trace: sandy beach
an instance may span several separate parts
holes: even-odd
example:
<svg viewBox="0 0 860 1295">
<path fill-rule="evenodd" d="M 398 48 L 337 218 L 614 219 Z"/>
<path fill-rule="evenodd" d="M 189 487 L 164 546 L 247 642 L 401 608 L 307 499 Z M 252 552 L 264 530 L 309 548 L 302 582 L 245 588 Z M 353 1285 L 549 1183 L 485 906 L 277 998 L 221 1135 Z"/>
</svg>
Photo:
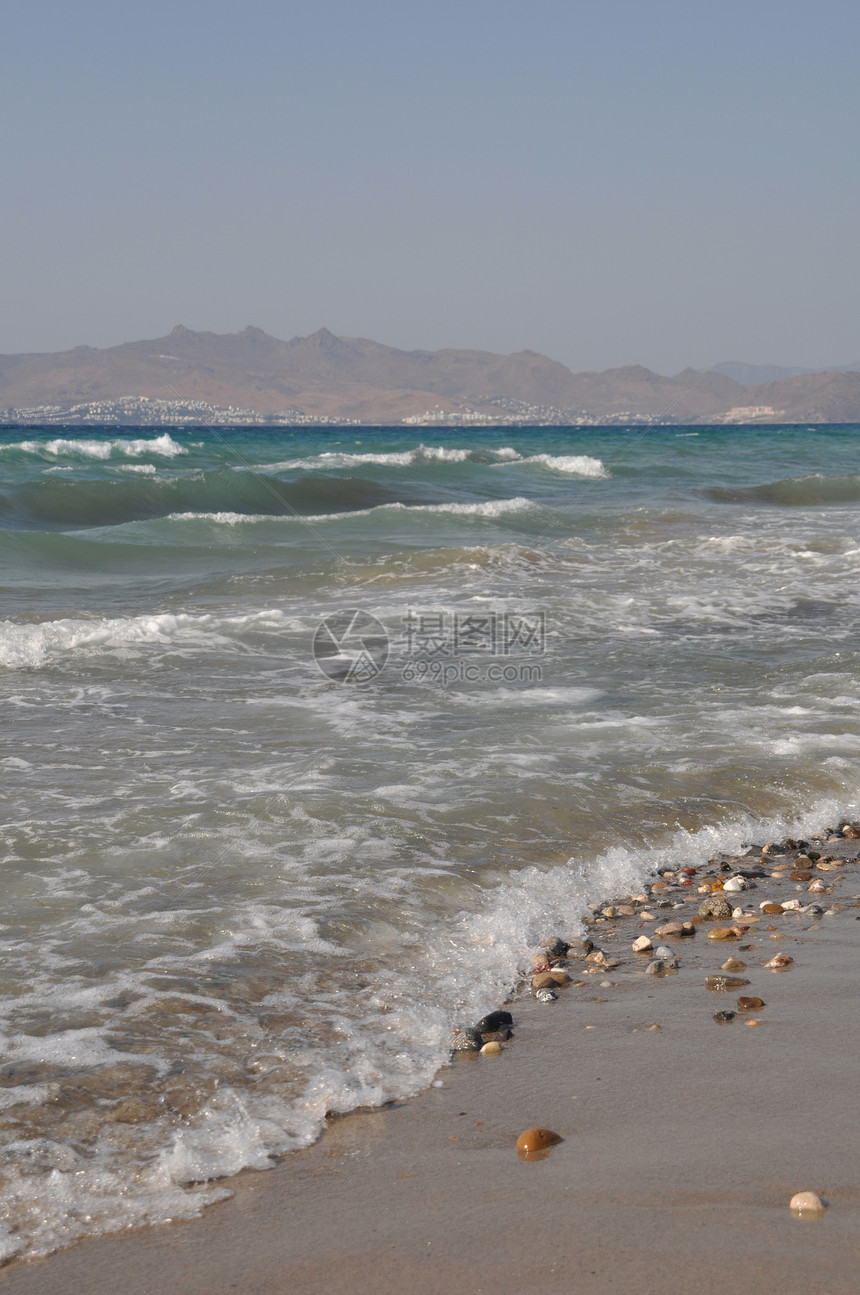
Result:
<svg viewBox="0 0 860 1295">
<path fill-rule="evenodd" d="M 810 897 L 805 883 L 766 877 L 744 897 L 748 909 L 770 899 L 836 904 L 831 916 L 767 915 L 733 941 L 709 941 L 705 922 L 693 938 L 672 940 L 680 968 L 664 977 L 645 975 L 646 958 L 630 953 L 631 939 L 668 919 L 597 920 L 589 934 L 619 967 L 585 976 L 545 1004 L 526 994 L 512 1005 L 516 1030 L 500 1057 L 458 1054 L 430 1090 L 410 1101 L 334 1120 L 318 1144 L 290 1156 L 271 1172 L 247 1172 L 230 1181 L 236 1195 L 196 1220 L 89 1241 L 43 1260 L 12 1264 L 0 1274 L 2 1295 L 112 1295 L 306 1292 L 441 1291 L 528 1292 L 554 1285 L 577 1293 L 604 1288 L 630 1293 L 646 1284 L 710 1295 L 743 1289 L 760 1295 L 855 1292 L 860 1271 L 860 1185 L 855 1144 L 856 1090 L 860 1045 L 855 991 L 860 972 L 860 930 L 855 902 L 860 870 L 855 862 L 825 879 L 833 894 Z M 742 1012 L 726 1025 L 715 1024 L 714 1012 L 735 1009 L 738 992 L 708 992 L 704 982 L 730 955 L 746 962 L 744 993 L 765 1000 L 753 1029 Z M 564 1138 L 543 1160 L 525 1163 L 515 1152 L 516 1136 L 537 1123 Z M 799 1190 L 816 1190 L 828 1208 L 819 1220 L 795 1218 L 787 1202 Z M 670 891 L 682 918 L 696 913 L 702 895 Z M 778 951 L 794 959 L 782 973 L 763 966 Z"/>
</svg>

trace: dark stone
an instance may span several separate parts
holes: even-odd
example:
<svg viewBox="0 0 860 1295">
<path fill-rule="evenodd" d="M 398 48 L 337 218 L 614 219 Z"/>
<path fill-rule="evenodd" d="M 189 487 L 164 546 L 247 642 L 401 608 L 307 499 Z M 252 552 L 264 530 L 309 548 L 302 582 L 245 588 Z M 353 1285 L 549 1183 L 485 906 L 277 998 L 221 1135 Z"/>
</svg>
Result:
<svg viewBox="0 0 860 1295">
<path fill-rule="evenodd" d="M 482 1034 L 487 1033 L 494 1033 L 498 1031 L 503 1027 L 512 1025 L 513 1021 L 512 1015 L 508 1012 L 503 1010 L 498 1010 L 488 1014 L 477 1023 L 476 1030 Z"/>
<path fill-rule="evenodd" d="M 543 942 L 542 947 L 551 957 L 566 957 L 570 945 L 558 936 L 548 938 Z"/>
<path fill-rule="evenodd" d="M 732 1022 L 736 1014 L 732 1011 L 720 1011 L 715 1013 L 713 1018 L 716 1023 L 721 1024 L 726 1024 Z"/>
<path fill-rule="evenodd" d="M 468 1027 L 454 1032 L 451 1045 L 453 1051 L 479 1051 L 483 1044 L 483 1040 L 479 1031 L 473 1028 Z"/>
</svg>

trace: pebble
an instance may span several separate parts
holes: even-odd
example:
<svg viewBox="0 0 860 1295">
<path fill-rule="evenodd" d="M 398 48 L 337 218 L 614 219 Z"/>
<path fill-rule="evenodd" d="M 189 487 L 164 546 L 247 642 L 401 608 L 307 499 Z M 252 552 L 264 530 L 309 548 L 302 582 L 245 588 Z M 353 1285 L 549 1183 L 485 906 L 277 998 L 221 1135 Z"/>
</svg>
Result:
<svg viewBox="0 0 860 1295">
<path fill-rule="evenodd" d="M 557 936 L 553 936 L 545 940 L 542 947 L 551 957 L 565 957 L 568 951 L 571 946 L 565 941 Z"/>
<path fill-rule="evenodd" d="M 503 1050 L 501 1044 L 497 1041 L 492 1041 L 484 1044 L 480 1050 L 481 1054 L 487 1056 L 496 1056 L 501 1054 Z"/>
<path fill-rule="evenodd" d="M 620 905 L 617 910 L 620 917 L 631 917 L 635 915 L 635 908 L 631 905 Z"/>
<path fill-rule="evenodd" d="M 746 965 L 744 961 L 736 958 L 729 958 L 721 967 L 721 971 L 732 972 L 739 972 L 746 969 Z"/>
<path fill-rule="evenodd" d="M 705 985 L 708 990 L 715 992 L 723 992 L 742 988 L 750 983 L 748 979 L 736 976 L 719 974 L 705 976 Z"/>
<path fill-rule="evenodd" d="M 765 1004 L 759 997 L 751 996 L 740 996 L 737 1001 L 738 1010 L 742 1012 L 755 1011 L 761 1010 Z"/>
<path fill-rule="evenodd" d="M 648 911 L 642 911 L 639 915 L 641 920 L 646 921 L 652 921 L 656 920 L 656 916 Z"/>
<path fill-rule="evenodd" d="M 756 1027 L 760 1026 L 764 1023 L 758 1019 L 751 1019 L 746 1019 L 745 1024 L 750 1027 Z"/>
<path fill-rule="evenodd" d="M 645 968 L 646 974 L 654 976 L 662 976 L 677 968 L 677 962 L 674 958 L 670 959 L 661 958 L 653 961 Z"/>
<path fill-rule="evenodd" d="M 555 967 L 549 974 L 556 985 L 561 986 L 569 985 L 571 979 L 570 975 L 566 972 Z"/>
<path fill-rule="evenodd" d="M 668 947 L 664 945 L 660 945 L 654 951 L 654 955 L 656 959 L 670 960 L 674 959 L 673 951 Z"/>
<path fill-rule="evenodd" d="M 779 970 L 787 967 L 793 963 L 793 957 L 784 953 L 779 953 L 765 964 L 766 969 Z"/>
<path fill-rule="evenodd" d="M 742 934 L 741 930 L 737 927 L 717 927 L 708 932 L 708 940 L 721 941 L 740 938 Z"/>
<path fill-rule="evenodd" d="M 552 972 L 546 971 L 533 976 L 531 982 L 533 990 L 539 990 L 552 988 L 556 984 Z"/>
<path fill-rule="evenodd" d="M 783 914 L 784 909 L 782 904 L 770 901 L 760 904 L 760 908 L 763 913 L 771 915 Z"/>
<path fill-rule="evenodd" d="M 710 894 L 699 906 L 698 912 L 701 917 L 717 919 L 726 919 L 732 916 L 733 909 L 730 901 L 718 894 Z"/>
<path fill-rule="evenodd" d="M 821 894 L 829 892 L 825 883 L 819 879 L 814 879 L 810 884 L 808 888 L 809 893 Z"/>
<path fill-rule="evenodd" d="M 674 921 L 666 924 L 656 929 L 655 934 L 659 937 L 665 938 L 680 937 L 684 934 L 684 925 L 680 922 Z"/>
<path fill-rule="evenodd" d="M 731 1023 L 735 1017 L 735 1012 L 726 1010 L 728 1011 L 719 1011 L 713 1015 L 714 1021 L 719 1024 L 724 1024 Z"/>
<path fill-rule="evenodd" d="M 472 1027 L 454 1031 L 451 1046 L 453 1051 L 479 1051 L 483 1045 L 483 1041 L 480 1032 Z"/>
<path fill-rule="evenodd" d="M 632 950 L 636 953 L 649 952 L 652 948 L 652 943 L 648 936 L 643 935 L 632 941 Z"/>
<path fill-rule="evenodd" d="M 545 1002 L 551 1002 L 556 1000 L 558 996 L 554 991 L 548 988 L 542 988 L 535 991 L 535 996 L 538 1001 Z"/>
<path fill-rule="evenodd" d="M 517 1152 L 528 1154 L 545 1150 L 559 1143 L 563 1140 L 561 1136 L 551 1130 L 540 1127 L 533 1127 L 520 1134 L 516 1142 Z"/>
<path fill-rule="evenodd" d="M 725 881 L 722 889 L 727 892 L 739 892 L 747 889 L 747 884 L 743 877 L 738 876 L 734 876 Z"/>
<path fill-rule="evenodd" d="M 482 1034 L 495 1032 L 506 1026 L 511 1026 L 514 1022 L 511 1014 L 504 1010 L 498 1010 L 490 1013 L 479 1021 L 476 1028 Z"/>
<path fill-rule="evenodd" d="M 822 1217 L 825 1208 L 821 1198 L 813 1191 L 802 1191 L 794 1195 L 788 1205 L 792 1212 L 801 1216 L 816 1217 Z"/>
</svg>

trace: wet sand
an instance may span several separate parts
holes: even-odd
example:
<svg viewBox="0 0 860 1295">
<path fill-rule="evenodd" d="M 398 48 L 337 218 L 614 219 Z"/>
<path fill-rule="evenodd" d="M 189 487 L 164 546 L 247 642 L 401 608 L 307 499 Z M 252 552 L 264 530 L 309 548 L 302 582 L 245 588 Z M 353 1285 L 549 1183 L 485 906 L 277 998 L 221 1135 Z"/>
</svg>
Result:
<svg viewBox="0 0 860 1295">
<path fill-rule="evenodd" d="M 629 948 L 640 920 L 598 924 L 591 933 L 597 945 L 622 958 L 621 967 L 562 990 L 556 1002 L 542 1004 L 527 996 L 513 1005 L 515 1036 L 499 1057 L 460 1055 L 440 1074 L 441 1085 L 408 1102 L 336 1119 L 320 1142 L 266 1173 L 247 1172 L 230 1181 L 236 1195 L 197 1220 L 94 1239 L 43 1260 L 14 1263 L 0 1273 L 0 1295 L 202 1295 L 346 1292 L 492 1292 L 515 1295 L 556 1287 L 570 1292 L 634 1292 L 649 1287 L 713 1295 L 742 1291 L 757 1295 L 853 1294 L 860 1284 L 860 1171 L 855 1132 L 860 1068 L 860 909 L 851 906 L 860 886 L 860 866 L 854 864 L 829 898 L 847 905 L 831 917 L 767 917 L 739 941 L 711 943 L 704 925 L 694 937 L 672 942 L 682 964 L 676 974 L 652 978 Z M 553 1129 L 565 1139 L 541 1161 L 523 1162 L 513 1148 L 518 1133 L 535 1123 Z M 744 959 L 749 986 L 733 993 L 709 993 L 703 981 L 731 955 Z M 754 1029 L 739 1015 L 727 1026 L 714 1023 L 714 1012 L 735 1007 L 738 992 L 765 999 Z M 796 1219 L 787 1207 L 793 1193 L 816 1190 L 828 1205 L 821 1220 Z M 766 897 L 817 899 L 769 878 L 738 899 L 756 907 Z M 762 965 L 780 950 L 795 958 L 788 970 L 776 974 Z M 685 918 L 697 909 L 685 896 Z"/>
</svg>

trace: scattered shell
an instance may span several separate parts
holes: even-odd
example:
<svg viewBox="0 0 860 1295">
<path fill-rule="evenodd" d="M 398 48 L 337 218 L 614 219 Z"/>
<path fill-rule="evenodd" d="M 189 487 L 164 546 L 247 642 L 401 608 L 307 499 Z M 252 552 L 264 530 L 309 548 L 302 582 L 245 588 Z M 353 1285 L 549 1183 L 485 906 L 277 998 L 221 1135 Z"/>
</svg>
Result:
<svg viewBox="0 0 860 1295">
<path fill-rule="evenodd" d="M 794 1195 L 788 1205 L 792 1212 L 800 1216 L 811 1217 L 822 1217 L 825 1207 L 821 1199 L 814 1191 L 802 1191 Z"/>
<path fill-rule="evenodd" d="M 794 960 L 791 956 L 784 953 L 779 953 L 769 960 L 765 965 L 766 969 L 779 970 L 787 967 L 792 964 Z"/>
<path fill-rule="evenodd" d="M 652 949 L 652 942 L 648 936 L 643 935 L 632 941 L 632 950 L 637 953 L 647 952 Z"/>
<path fill-rule="evenodd" d="M 736 976 L 719 974 L 705 976 L 705 985 L 708 990 L 715 992 L 723 992 L 742 988 L 750 983 L 748 979 Z"/>
<path fill-rule="evenodd" d="M 556 1133 L 548 1129 L 540 1127 L 533 1127 L 520 1134 L 516 1142 L 516 1148 L 519 1153 L 527 1155 L 546 1150 L 562 1141 L 562 1137 Z"/>
</svg>

